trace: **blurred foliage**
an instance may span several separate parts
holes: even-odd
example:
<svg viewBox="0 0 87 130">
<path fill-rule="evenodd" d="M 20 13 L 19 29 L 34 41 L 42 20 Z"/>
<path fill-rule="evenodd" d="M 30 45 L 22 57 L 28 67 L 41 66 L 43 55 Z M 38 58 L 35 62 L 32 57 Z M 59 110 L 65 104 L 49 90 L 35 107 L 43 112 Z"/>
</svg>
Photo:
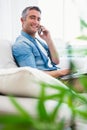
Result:
<svg viewBox="0 0 87 130">
<path fill-rule="evenodd" d="M 87 35 L 80 35 L 82 36 L 78 36 L 77 39 L 83 40 L 87 40 Z"/>
<path fill-rule="evenodd" d="M 81 31 L 85 28 L 87 28 L 87 24 L 81 17 L 80 19 L 80 23 Z"/>
<path fill-rule="evenodd" d="M 82 35 L 77 37 L 77 39 L 83 40 L 87 40 L 87 33 L 86 35 L 87 31 L 87 22 L 84 20 L 82 20 L 84 19 L 80 17 L 80 27 Z M 86 30 L 85 34 L 84 31 L 84 30 Z"/>
</svg>

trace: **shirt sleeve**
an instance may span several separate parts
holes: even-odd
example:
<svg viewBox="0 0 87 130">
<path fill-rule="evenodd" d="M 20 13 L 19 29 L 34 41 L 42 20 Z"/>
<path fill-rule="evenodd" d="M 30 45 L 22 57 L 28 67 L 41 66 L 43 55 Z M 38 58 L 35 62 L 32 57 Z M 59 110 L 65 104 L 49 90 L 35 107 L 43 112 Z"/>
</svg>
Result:
<svg viewBox="0 0 87 130">
<path fill-rule="evenodd" d="M 14 44 L 12 48 L 12 52 L 16 62 L 18 65 L 19 66 L 21 67 L 28 66 L 35 68 L 36 68 L 35 58 L 33 53 L 32 50 L 31 46 L 25 45 L 22 43 L 16 45 Z"/>
</svg>

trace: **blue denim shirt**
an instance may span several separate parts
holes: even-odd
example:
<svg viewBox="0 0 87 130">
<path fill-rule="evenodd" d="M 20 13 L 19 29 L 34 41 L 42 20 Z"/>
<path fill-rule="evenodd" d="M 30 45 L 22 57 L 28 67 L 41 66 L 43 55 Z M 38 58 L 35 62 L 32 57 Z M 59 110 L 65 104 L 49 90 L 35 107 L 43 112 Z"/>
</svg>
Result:
<svg viewBox="0 0 87 130">
<path fill-rule="evenodd" d="M 49 67 L 48 64 L 48 57 L 50 57 L 50 55 L 48 47 L 45 43 L 38 39 L 37 39 L 39 43 L 43 46 L 46 51 L 47 51 L 48 56 L 47 58 L 43 52 L 42 52 L 38 46 L 36 41 L 35 38 L 32 37 L 28 34 L 22 31 L 21 30 L 21 35 L 18 37 L 17 38 L 15 42 L 12 46 L 12 52 L 16 62 L 18 65 L 19 66 L 21 67 L 28 66 L 42 70 L 55 70 L 57 69 L 56 65 L 52 62 L 51 61 L 52 67 Z"/>
</svg>

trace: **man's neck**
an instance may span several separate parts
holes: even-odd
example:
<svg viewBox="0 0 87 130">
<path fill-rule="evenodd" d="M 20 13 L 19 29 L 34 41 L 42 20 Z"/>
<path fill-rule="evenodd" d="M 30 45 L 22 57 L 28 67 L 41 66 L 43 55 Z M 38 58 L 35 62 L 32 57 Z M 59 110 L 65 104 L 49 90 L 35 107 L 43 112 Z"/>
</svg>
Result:
<svg viewBox="0 0 87 130">
<path fill-rule="evenodd" d="M 35 38 L 35 33 L 24 31 L 26 30 L 21 30 L 24 32 L 28 34 L 32 37 Z"/>
</svg>

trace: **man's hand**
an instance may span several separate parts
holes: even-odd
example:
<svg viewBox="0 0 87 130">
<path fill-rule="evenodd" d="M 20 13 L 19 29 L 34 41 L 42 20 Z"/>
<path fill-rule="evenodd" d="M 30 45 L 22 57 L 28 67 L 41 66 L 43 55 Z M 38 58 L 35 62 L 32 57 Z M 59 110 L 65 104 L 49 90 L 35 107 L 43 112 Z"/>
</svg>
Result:
<svg viewBox="0 0 87 130">
<path fill-rule="evenodd" d="M 62 69 L 64 70 L 59 70 L 47 71 L 43 71 L 46 73 L 50 75 L 55 78 L 56 78 L 70 74 L 70 70 L 68 69 Z"/>
<path fill-rule="evenodd" d="M 40 26 L 39 30 L 38 31 L 39 36 L 44 40 L 46 41 L 46 42 L 50 40 L 51 38 L 49 31 L 43 26 Z"/>
</svg>

